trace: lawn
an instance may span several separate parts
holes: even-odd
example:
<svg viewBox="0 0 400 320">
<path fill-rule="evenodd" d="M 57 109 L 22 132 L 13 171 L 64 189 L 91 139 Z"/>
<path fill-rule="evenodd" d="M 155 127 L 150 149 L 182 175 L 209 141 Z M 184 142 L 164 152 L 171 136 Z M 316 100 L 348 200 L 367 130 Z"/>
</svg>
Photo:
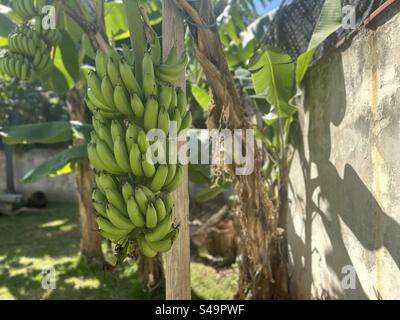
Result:
<svg viewBox="0 0 400 320">
<path fill-rule="evenodd" d="M 27 212 L 15 217 L 0 216 L 0 299 L 153 299 L 162 298 L 162 294 L 144 292 L 137 276 L 137 268 L 134 262 L 127 263 L 113 271 L 105 271 L 95 266 L 87 264 L 78 258 L 80 233 L 77 208 L 73 205 L 52 204 L 49 210 L 41 212 Z M 235 268 L 219 271 L 199 263 L 192 263 L 192 290 L 195 297 L 201 299 L 231 299 L 236 289 L 237 277 L 237 272 Z M 43 277 L 42 270 L 46 267 L 54 267 L 56 272 L 56 290 L 44 290 L 41 284 Z"/>
</svg>

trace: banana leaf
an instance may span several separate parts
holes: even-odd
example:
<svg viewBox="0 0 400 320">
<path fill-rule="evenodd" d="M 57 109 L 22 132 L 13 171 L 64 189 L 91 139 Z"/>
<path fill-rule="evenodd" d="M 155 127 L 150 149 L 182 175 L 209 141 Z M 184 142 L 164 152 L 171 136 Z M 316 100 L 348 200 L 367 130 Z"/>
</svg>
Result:
<svg viewBox="0 0 400 320">
<path fill-rule="evenodd" d="M 49 122 L 34 124 L 21 125 L 4 127 L 0 127 L 0 136 L 5 144 L 51 144 L 71 141 L 75 138 L 89 140 L 91 125 L 83 124 L 77 121 L 65 122 L 67 121 L 56 121 L 54 122 Z"/>
<path fill-rule="evenodd" d="M 34 168 L 24 175 L 24 177 L 20 180 L 24 183 L 33 183 L 39 180 L 49 176 L 57 176 L 70 173 L 75 170 L 77 166 L 77 162 L 82 159 L 87 158 L 87 146 L 88 145 L 84 144 L 73 146 L 56 154 L 40 165 Z"/>
</svg>

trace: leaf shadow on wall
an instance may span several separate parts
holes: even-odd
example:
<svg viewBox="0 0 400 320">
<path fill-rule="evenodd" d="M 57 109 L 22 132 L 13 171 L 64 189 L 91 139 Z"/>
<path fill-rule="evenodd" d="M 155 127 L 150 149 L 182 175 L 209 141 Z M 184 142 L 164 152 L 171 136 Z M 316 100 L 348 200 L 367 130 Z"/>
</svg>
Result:
<svg viewBox="0 0 400 320">
<path fill-rule="evenodd" d="M 306 92 L 312 92 L 305 100 L 305 114 L 309 119 L 309 126 L 306 138 L 301 135 L 301 131 L 298 127 L 299 134 L 296 143 L 296 147 L 301 163 L 305 189 L 305 199 L 296 199 L 303 202 L 304 212 L 304 228 L 305 241 L 295 234 L 294 224 L 289 215 L 288 224 L 288 231 L 293 239 L 294 246 L 292 250 L 293 264 L 299 266 L 304 264 L 300 278 L 301 284 L 301 296 L 305 298 L 311 298 L 313 286 L 313 274 L 320 271 L 313 269 L 312 254 L 321 254 L 316 248 L 316 243 L 312 243 L 313 235 L 313 222 L 318 216 L 324 226 L 324 234 L 329 237 L 332 250 L 323 257 L 327 265 L 335 274 L 339 283 L 343 277 L 342 270 L 343 266 L 354 266 L 350 254 L 342 236 L 344 231 L 340 223 L 344 223 L 357 239 L 362 247 L 373 252 L 384 246 L 390 254 L 399 268 L 400 266 L 400 247 L 389 236 L 400 233 L 400 227 L 398 223 L 384 212 L 375 197 L 364 183 L 354 168 L 348 163 L 344 165 L 344 174 L 342 179 L 334 164 L 330 160 L 332 148 L 331 143 L 331 125 L 340 126 L 345 115 L 347 107 L 347 98 L 342 60 L 340 54 L 333 54 L 319 63 L 317 72 L 311 73 L 307 83 Z M 360 282 L 359 274 L 357 274 L 355 290 L 342 290 L 338 288 L 329 288 L 334 298 L 351 299 L 369 299 Z M 327 288 L 320 293 L 320 298 L 332 298 Z M 317 177 L 311 176 L 311 166 L 316 167 Z M 370 123 L 366 122 L 360 125 L 368 132 Z M 336 145 L 335 152 L 340 156 L 340 145 Z M 299 115 L 299 125 L 303 126 L 305 122 Z M 374 288 L 378 299 L 380 291 Z M 320 75 L 329 75 L 322 79 Z M 321 274 L 331 272 L 323 270 Z M 370 280 L 376 275 L 369 275 Z M 309 140 L 305 145 L 304 139 Z M 325 204 L 322 209 L 321 203 Z"/>
</svg>

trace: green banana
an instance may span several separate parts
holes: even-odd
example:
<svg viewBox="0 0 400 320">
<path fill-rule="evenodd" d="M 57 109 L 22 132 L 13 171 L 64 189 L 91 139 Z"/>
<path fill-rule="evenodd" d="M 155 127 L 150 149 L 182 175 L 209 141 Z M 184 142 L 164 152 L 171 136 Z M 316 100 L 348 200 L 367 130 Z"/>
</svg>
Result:
<svg viewBox="0 0 400 320">
<path fill-rule="evenodd" d="M 177 189 L 179 186 L 181 182 L 183 175 L 183 171 L 184 173 L 183 167 L 179 165 L 177 168 L 177 171 L 174 177 L 171 182 L 163 187 L 163 191 L 166 192 L 171 192 Z"/>
<path fill-rule="evenodd" d="M 142 95 L 142 91 L 137 81 L 131 68 L 128 64 L 123 61 L 122 60 L 119 64 L 119 69 L 122 80 L 126 88 L 130 93 L 134 93 L 138 95 L 140 98 Z"/>
<path fill-rule="evenodd" d="M 107 218 L 107 214 L 106 205 L 105 203 L 100 203 L 94 200 L 93 201 L 93 206 L 95 210 L 97 213 L 105 218 Z"/>
<path fill-rule="evenodd" d="M 156 69 L 155 73 L 158 80 L 168 83 L 173 83 L 177 82 L 182 75 L 186 68 L 187 63 L 187 59 L 185 55 L 181 61 L 176 64 L 170 64 L 172 65 L 165 64 L 157 66 Z"/>
<path fill-rule="evenodd" d="M 107 69 L 108 59 L 105 53 L 99 50 L 96 55 L 95 60 L 96 71 L 100 78 L 103 79 L 107 76 Z"/>
<path fill-rule="evenodd" d="M 100 101 L 103 105 L 107 106 L 108 105 L 102 93 L 101 83 L 97 76 L 95 72 L 91 72 L 88 77 L 88 86 L 91 90 L 98 101 Z"/>
<path fill-rule="evenodd" d="M 115 143 L 115 141 L 118 136 L 125 137 L 125 131 L 124 126 L 121 122 L 121 121 L 116 120 L 112 120 L 110 130 L 112 139 Z"/>
<path fill-rule="evenodd" d="M 143 117 L 145 110 L 143 103 L 137 94 L 133 94 L 130 101 L 131 107 L 133 112 L 136 117 L 141 118 Z"/>
<path fill-rule="evenodd" d="M 143 216 L 140 211 L 139 207 L 134 197 L 130 197 L 127 202 L 127 209 L 129 217 L 132 223 L 137 227 L 144 227 L 146 222 Z"/>
<path fill-rule="evenodd" d="M 106 195 L 108 202 L 118 209 L 120 212 L 126 216 L 127 216 L 126 207 L 126 205 L 122 195 L 117 191 L 114 189 L 106 189 L 105 195 Z"/>
<path fill-rule="evenodd" d="M 142 155 L 141 154 L 139 147 L 136 143 L 133 143 L 129 156 L 130 166 L 132 173 L 137 177 L 142 177 L 144 174 L 142 167 L 141 160 Z"/>
<path fill-rule="evenodd" d="M 168 252 L 171 248 L 173 244 L 173 240 L 169 238 L 155 242 L 147 242 L 150 248 L 157 252 L 162 253 Z"/>
<path fill-rule="evenodd" d="M 142 130 L 140 130 L 138 134 L 137 141 L 137 143 L 142 154 L 143 153 L 145 155 L 149 147 L 149 143 L 147 139 L 146 133 Z"/>
<path fill-rule="evenodd" d="M 98 224 L 100 228 L 100 229 L 114 237 L 119 237 L 121 238 L 126 236 L 132 231 L 130 230 L 120 229 L 116 227 L 112 224 L 106 219 L 100 216 L 99 215 L 96 219 L 96 221 Z"/>
<path fill-rule="evenodd" d="M 150 248 L 148 244 L 143 238 L 139 238 L 138 241 L 139 247 L 142 253 L 147 257 L 152 258 L 156 256 L 157 254 L 157 252 Z"/>
<path fill-rule="evenodd" d="M 167 111 L 170 106 L 172 101 L 173 95 L 173 90 L 174 90 L 173 86 L 169 85 L 162 85 L 161 88 L 159 96 L 159 102 L 160 106 L 165 108 Z"/>
<path fill-rule="evenodd" d="M 96 150 L 99 157 L 102 161 L 108 172 L 117 175 L 124 174 L 124 172 L 118 165 L 113 154 L 107 144 L 101 140 L 99 140 L 96 145 Z"/>
<path fill-rule="evenodd" d="M 172 47 L 169 52 L 167 58 L 165 62 L 166 65 L 172 65 L 177 63 L 178 61 L 178 56 L 176 47 Z"/>
<path fill-rule="evenodd" d="M 145 155 L 143 155 L 142 162 L 142 168 L 145 176 L 150 179 L 151 178 L 155 175 L 156 171 L 156 169 L 153 163 L 149 161 Z"/>
<path fill-rule="evenodd" d="M 155 194 L 147 187 L 143 185 L 144 186 L 141 186 L 142 189 L 146 196 L 147 200 L 153 202 L 155 198 Z"/>
<path fill-rule="evenodd" d="M 152 129 L 157 128 L 158 116 L 159 110 L 159 106 L 157 100 L 152 97 L 151 97 L 147 100 L 144 115 L 144 128 L 146 132 Z"/>
<path fill-rule="evenodd" d="M 104 193 L 102 192 L 98 189 L 94 189 L 92 193 L 92 199 L 95 201 L 99 203 L 107 203 L 108 200 L 107 199 Z"/>
<path fill-rule="evenodd" d="M 133 114 L 129 101 L 124 89 L 121 85 L 117 85 L 114 90 L 114 101 L 115 105 L 119 112 L 120 112 L 124 115 L 129 116 Z"/>
<path fill-rule="evenodd" d="M 114 141 L 114 154 L 116 161 L 118 165 L 125 173 L 129 173 L 131 171 L 129 158 L 127 148 L 125 142 L 125 140 L 121 137 L 123 136 L 117 136 Z"/>
<path fill-rule="evenodd" d="M 159 39 L 156 33 L 154 31 L 153 36 L 153 41 L 154 42 L 150 43 L 150 53 L 153 64 L 154 65 L 159 65 L 161 61 L 161 52 L 162 54 L 161 45 Z"/>
<path fill-rule="evenodd" d="M 143 89 L 144 97 L 147 99 L 152 96 L 156 96 L 157 94 L 157 87 L 155 79 L 154 70 L 154 66 L 151 57 L 148 53 L 145 53 L 143 59 L 142 65 L 143 69 Z"/>
<path fill-rule="evenodd" d="M 107 207 L 107 216 L 111 223 L 116 227 L 123 230 L 127 230 L 132 231 L 135 227 L 130 220 L 119 211 L 116 207 L 111 204 L 110 203 Z"/>
<path fill-rule="evenodd" d="M 172 195 L 169 193 L 164 193 L 164 194 L 161 199 L 163 200 L 166 210 L 167 214 L 169 214 L 173 208 L 174 206 Z"/>
<path fill-rule="evenodd" d="M 138 136 L 139 130 L 138 126 L 133 123 L 130 123 L 127 128 L 125 137 L 126 143 L 128 150 L 131 150 L 133 145 L 133 144 L 137 142 L 137 138 Z"/>
<path fill-rule="evenodd" d="M 157 213 L 152 203 L 149 203 L 147 207 L 146 214 L 146 227 L 149 228 L 155 228 L 157 225 Z"/>
<path fill-rule="evenodd" d="M 111 241 L 116 242 L 123 241 L 126 237 L 126 235 L 122 236 L 118 235 L 114 235 L 106 232 L 104 230 L 100 230 L 99 232 L 102 237 Z"/>
<path fill-rule="evenodd" d="M 178 97 L 177 103 L 177 107 L 182 117 L 184 116 L 187 111 L 187 107 L 188 103 L 187 101 L 187 97 L 184 91 L 180 88 L 178 88 L 177 91 L 177 99 Z"/>
<path fill-rule="evenodd" d="M 101 87 L 101 91 L 103 95 L 104 99 L 106 103 L 105 104 L 112 110 L 116 110 L 115 104 L 114 101 L 114 89 L 110 80 L 108 76 L 106 75 L 102 78 Z"/>
<path fill-rule="evenodd" d="M 113 139 L 111 135 L 111 133 L 109 129 L 105 124 L 101 123 L 99 124 L 99 128 L 97 132 L 99 138 L 105 142 L 110 150 L 113 150 L 114 148 L 114 144 Z"/>
<path fill-rule="evenodd" d="M 167 236 L 171 229 L 172 225 L 172 216 L 170 213 L 165 219 L 160 222 L 154 230 L 150 232 L 145 234 L 145 239 L 150 242 L 156 242 L 161 240 L 166 236 Z"/>
<path fill-rule="evenodd" d="M 135 65 L 134 64 L 134 61 L 135 57 L 133 52 L 131 51 L 127 45 L 123 43 L 121 46 L 123 50 L 123 56 L 126 62 L 131 66 Z"/>
<path fill-rule="evenodd" d="M 157 198 L 154 203 L 154 206 L 156 210 L 157 214 L 157 220 L 160 221 L 161 221 L 166 217 L 167 213 L 165 205 L 162 199 L 161 198 Z"/>
<path fill-rule="evenodd" d="M 118 85 L 122 84 L 121 83 L 121 80 L 119 72 L 119 68 L 118 63 L 113 57 L 109 57 L 108 59 L 107 68 L 107 74 L 114 88 Z"/>
<path fill-rule="evenodd" d="M 117 193 L 118 191 L 117 185 L 115 179 L 110 175 L 105 173 L 101 173 L 98 175 L 96 175 L 96 183 L 97 185 L 103 193 L 104 194 L 106 194 L 106 190 L 108 189 L 115 190 Z"/>
<path fill-rule="evenodd" d="M 176 108 L 173 113 L 171 119 L 171 121 L 175 121 L 176 123 L 176 128 L 179 133 L 181 126 L 182 122 L 182 118 L 180 113 L 178 109 Z"/>
<path fill-rule="evenodd" d="M 151 182 L 149 187 L 153 192 L 157 192 L 161 190 L 165 183 L 168 173 L 168 166 L 166 165 L 160 165 L 157 169 L 156 173 L 155 173 L 153 178 Z"/>
<path fill-rule="evenodd" d="M 123 185 L 122 190 L 122 194 L 125 201 L 127 203 L 130 198 L 134 196 L 134 189 L 130 183 L 129 182 L 125 182 Z"/>
<path fill-rule="evenodd" d="M 170 118 L 166 108 L 162 107 L 159 112 L 158 117 L 158 122 L 157 120 L 158 126 L 158 128 L 162 130 L 165 134 L 166 135 L 168 135 L 169 131 Z"/>
<path fill-rule="evenodd" d="M 187 112 L 182 120 L 181 125 L 179 131 L 181 131 L 190 128 L 192 125 L 192 116 L 191 112 Z"/>
<path fill-rule="evenodd" d="M 171 183 L 176 173 L 177 165 L 178 164 L 168 164 L 168 173 L 165 183 L 167 185 Z"/>
<path fill-rule="evenodd" d="M 151 77 L 146 75 L 143 80 L 143 85 L 144 97 L 147 99 L 153 96 L 157 96 L 157 92 L 158 92 L 156 83 L 154 78 Z"/>
<path fill-rule="evenodd" d="M 139 208 L 142 214 L 146 214 L 148 200 L 142 188 L 139 187 L 135 189 L 135 195 L 134 197 Z"/>
<path fill-rule="evenodd" d="M 113 110 L 107 105 L 98 100 L 94 93 L 90 88 L 87 93 L 87 97 L 90 102 L 97 108 L 105 112 L 112 112 Z"/>
<path fill-rule="evenodd" d="M 105 170 L 106 168 L 104 164 L 97 153 L 96 146 L 93 142 L 89 143 L 87 147 L 88 157 L 90 162 L 94 167 L 97 170 Z"/>
</svg>

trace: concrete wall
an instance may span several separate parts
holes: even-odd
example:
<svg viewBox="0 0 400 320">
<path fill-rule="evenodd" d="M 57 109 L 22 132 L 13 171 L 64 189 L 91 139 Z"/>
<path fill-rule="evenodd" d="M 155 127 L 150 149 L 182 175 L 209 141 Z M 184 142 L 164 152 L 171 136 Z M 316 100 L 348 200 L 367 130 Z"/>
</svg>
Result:
<svg viewBox="0 0 400 320">
<path fill-rule="evenodd" d="M 345 48 L 336 51 L 325 57 L 313 67 L 307 80 L 304 108 L 299 116 L 302 137 L 299 141 L 291 173 L 292 190 L 288 226 L 291 261 L 291 290 L 296 298 L 357 299 L 400 299 L 400 13 L 390 17 L 383 17 L 376 29 L 363 29 Z M 355 272 L 355 288 L 346 290 L 342 286 L 343 278 L 349 271 L 342 269 L 349 265 Z"/>
<path fill-rule="evenodd" d="M 51 156 L 60 151 L 61 150 L 57 150 L 36 148 L 31 150 L 22 152 L 22 151 L 14 152 L 14 171 L 17 191 L 27 197 L 29 197 L 34 191 L 43 191 L 47 196 L 49 201 L 73 202 L 74 203 L 78 201 L 75 185 L 75 175 L 71 174 L 43 179 L 35 183 L 29 184 L 24 184 L 19 181 L 23 176 L 33 168 L 42 163 Z M 6 189 L 5 155 L 2 149 L 0 152 L 0 192 Z"/>
</svg>

